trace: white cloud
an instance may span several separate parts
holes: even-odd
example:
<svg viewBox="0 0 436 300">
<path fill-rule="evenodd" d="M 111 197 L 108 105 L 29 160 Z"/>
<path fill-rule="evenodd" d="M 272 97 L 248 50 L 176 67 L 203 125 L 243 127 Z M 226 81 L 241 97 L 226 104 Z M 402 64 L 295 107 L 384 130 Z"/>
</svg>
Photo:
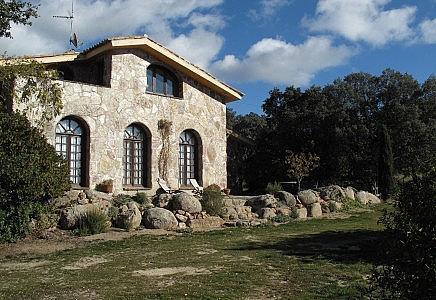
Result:
<svg viewBox="0 0 436 300">
<path fill-rule="evenodd" d="M 206 69 L 219 52 L 224 43 L 224 38 L 216 33 L 198 27 L 186 35 L 182 34 L 171 40 L 167 45 L 170 49 L 187 58 L 192 62 Z"/>
<path fill-rule="evenodd" d="M 343 64 L 355 53 L 354 49 L 344 46 L 334 46 L 328 37 L 309 37 L 303 44 L 294 45 L 282 40 L 269 38 L 263 39 L 252 46 L 247 52 L 245 57 L 240 59 L 232 55 L 225 56 L 223 60 L 217 61 L 211 65 L 211 69 L 217 74 L 228 80 L 239 81 L 263 81 L 275 84 L 292 84 L 298 86 L 308 86 L 316 73 L 327 68 L 337 66 Z"/>
<path fill-rule="evenodd" d="M 422 42 L 431 44 L 436 43 L 436 19 L 431 19 L 433 20 L 426 20 L 420 23 L 421 39 Z"/>
<path fill-rule="evenodd" d="M 385 10 L 385 5 L 391 2 L 391 0 L 320 0 L 317 5 L 316 11 L 316 15 L 312 18 L 305 17 L 302 22 L 305 27 L 314 32 L 331 32 L 342 36 L 352 41 L 363 41 L 376 46 L 382 46 L 389 42 L 396 41 L 403 41 L 412 39 L 415 34 L 414 30 L 410 26 L 414 19 L 417 8 L 414 6 L 405 6 L 397 9 Z"/>
<path fill-rule="evenodd" d="M 225 22 L 222 16 L 218 15 L 208 14 L 192 13 L 188 20 L 188 23 L 193 26 L 198 28 L 202 28 L 214 31 L 219 30 L 225 27 Z"/>
<path fill-rule="evenodd" d="M 253 9 L 248 11 L 248 15 L 252 20 L 257 21 L 264 19 L 267 19 L 273 16 L 277 13 L 279 9 L 285 6 L 290 4 L 292 2 L 289 0 L 261 0 L 260 3 L 260 8 L 257 10 Z"/>
<path fill-rule="evenodd" d="M 80 39 L 90 44 L 105 38 L 118 35 L 146 34 L 165 45 L 174 45 L 179 54 L 189 59 L 195 63 L 206 64 L 219 52 L 223 43 L 223 39 L 216 31 L 224 26 L 224 22 L 219 15 L 199 14 L 198 11 L 204 12 L 221 4 L 223 0 L 119 0 L 76 0 L 74 27 Z M 71 7 L 71 0 L 41 0 L 39 10 L 40 17 L 35 19 L 31 27 L 13 25 L 12 32 L 14 39 L 0 38 L 0 49 L 12 55 L 51 53 L 62 52 L 69 49 L 69 21 L 62 19 L 54 19 L 52 15 L 67 15 Z M 193 27 L 190 32 L 178 36 L 174 35 L 173 26 L 187 21 Z M 210 42 L 206 50 L 192 52 L 193 48 L 201 46 L 201 39 Z M 183 48 L 179 46 L 182 40 L 191 46 Z"/>
</svg>

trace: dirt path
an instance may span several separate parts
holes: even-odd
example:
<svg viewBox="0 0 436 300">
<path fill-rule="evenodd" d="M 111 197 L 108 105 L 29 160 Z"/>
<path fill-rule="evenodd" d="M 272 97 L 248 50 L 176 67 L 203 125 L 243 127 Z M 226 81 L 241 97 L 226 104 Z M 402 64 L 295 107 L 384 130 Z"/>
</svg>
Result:
<svg viewBox="0 0 436 300">
<path fill-rule="evenodd" d="M 84 247 L 91 242 L 115 241 L 141 235 L 177 235 L 180 233 L 169 231 L 153 229 L 145 229 L 129 232 L 123 230 L 113 229 L 107 232 L 90 236 L 80 237 L 72 235 L 70 231 L 65 231 L 56 229 L 49 232 L 44 238 L 28 237 L 15 243 L 7 244 L 0 244 L 0 258 L 8 256 L 25 255 L 46 254 L 74 248 Z"/>
</svg>

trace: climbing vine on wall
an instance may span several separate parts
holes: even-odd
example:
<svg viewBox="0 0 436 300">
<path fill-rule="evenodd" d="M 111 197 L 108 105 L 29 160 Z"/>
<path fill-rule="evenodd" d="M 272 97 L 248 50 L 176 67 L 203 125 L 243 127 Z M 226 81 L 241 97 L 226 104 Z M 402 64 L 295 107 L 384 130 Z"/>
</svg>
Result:
<svg viewBox="0 0 436 300">
<path fill-rule="evenodd" d="M 30 118 L 33 124 L 39 127 L 51 120 L 61 112 L 63 106 L 61 86 L 55 81 L 59 76 L 58 72 L 47 69 L 44 65 L 33 60 L 20 60 L 0 55 L 0 111 L 11 112 L 13 107 L 13 102 L 24 113 Z"/>
<path fill-rule="evenodd" d="M 168 181 L 168 165 L 170 150 L 170 139 L 169 139 L 171 131 L 172 122 L 169 121 L 164 119 L 162 119 L 158 121 L 158 130 L 159 130 L 162 141 L 162 147 L 160 152 L 159 155 L 158 161 L 159 177 L 165 180 L 166 181 Z"/>
</svg>

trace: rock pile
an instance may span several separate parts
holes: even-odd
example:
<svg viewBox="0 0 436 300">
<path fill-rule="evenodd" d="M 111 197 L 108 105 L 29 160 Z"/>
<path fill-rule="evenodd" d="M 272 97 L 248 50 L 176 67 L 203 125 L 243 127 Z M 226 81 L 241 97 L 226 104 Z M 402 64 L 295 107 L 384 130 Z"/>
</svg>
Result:
<svg viewBox="0 0 436 300">
<path fill-rule="evenodd" d="M 91 190 L 82 191 L 74 190 L 67 192 L 64 196 L 51 201 L 52 206 L 60 212 L 59 227 L 63 229 L 76 229 L 79 218 L 91 210 L 98 209 L 107 214 L 111 220 L 113 226 L 130 230 L 138 229 L 142 224 L 145 228 L 171 230 L 189 228 L 202 228 L 219 227 L 223 225 L 242 226 L 256 226 L 278 218 L 289 217 L 300 219 L 304 219 L 308 217 L 317 218 L 323 215 L 341 210 L 344 202 L 351 201 L 357 201 L 363 204 L 376 204 L 381 202 L 377 196 L 365 191 L 358 191 L 351 187 L 343 188 L 336 185 L 332 185 L 312 190 L 304 190 L 295 195 L 285 191 L 280 191 L 272 195 L 268 194 L 256 196 L 228 196 L 223 199 L 224 208 L 219 216 L 209 216 L 202 208 L 200 200 L 195 196 L 183 192 L 174 194 L 162 194 L 154 196 L 151 202 L 141 204 L 127 199 L 134 199 L 125 194 L 127 201 L 120 203 L 107 194 Z"/>
</svg>

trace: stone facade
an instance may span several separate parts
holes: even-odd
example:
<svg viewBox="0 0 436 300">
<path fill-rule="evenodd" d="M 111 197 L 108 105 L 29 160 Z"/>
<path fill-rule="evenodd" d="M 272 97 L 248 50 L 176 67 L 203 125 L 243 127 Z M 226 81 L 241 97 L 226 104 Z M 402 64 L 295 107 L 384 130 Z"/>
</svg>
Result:
<svg viewBox="0 0 436 300">
<path fill-rule="evenodd" d="M 140 123 L 148 129 L 151 135 L 151 173 L 149 193 L 153 193 L 158 187 L 156 180 L 159 176 L 158 165 L 158 157 L 163 144 L 158 129 L 158 120 L 165 119 L 172 122 L 170 141 L 170 158 L 168 162 L 168 184 L 173 188 L 179 187 L 178 175 L 179 135 L 186 129 L 194 130 L 201 139 L 200 156 L 200 182 L 205 186 L 215 183 L 224 188 L 227 180 L 226 163 L 226 107 L 219 95 L 200 85 L 188 77 L 168 67 L 178 78 L 183 88 L 181 98 L 169 97 L 146 92 L 147 84 L 147 67 L 151 64 L 165 65 L 139 49 L 119 49 L 103 54 L 105 68 L 111 68 L 104 71 L 103 85 L 94 85 L 80 82 L 60 81 L 63 91 L 64 108 L 61 114 L 50 124 L 45 127 L 46 136 L 51 143 L 55 143 L 55 126 L 63 117 L 74 116 L 82 118 L 89 128 L 89 187 L 93 188 L 104 180 L 113 179 L 115 192 L 123 192 L 123 132 L 131 123 Z"/>
</svg>

